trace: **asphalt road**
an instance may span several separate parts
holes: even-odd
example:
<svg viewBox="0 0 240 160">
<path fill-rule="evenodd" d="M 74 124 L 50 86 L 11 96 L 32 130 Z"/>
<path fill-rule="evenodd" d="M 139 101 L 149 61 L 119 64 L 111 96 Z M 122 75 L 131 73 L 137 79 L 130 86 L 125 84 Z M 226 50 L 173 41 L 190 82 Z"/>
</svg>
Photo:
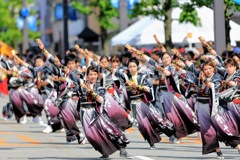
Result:
<svg viewBox="0 0 240 160">
<path fill-rule="evenodd" d="M 43 134 L 42 130 L 46 127 L 32 122 L 32 118 L 28 116 L 28 120 L 27 124 L 17 124 L 14 118 L 6 121 L 3 118 L 1 113 L 0 118 L 0 160 L 12 159 L 17 160 L 94 160 L 101 156 L 100 152 L 95 151 L 91 145 L 87 143 L 84 145 L 80 145 L 75 142 L 67 144 L 65 138 L 65 133 L 57 133 Z M 168 142 L 168 138 L 166 136 L 162 136 L 162 141 L 156 145 L 156 150 L 150 150 L 147 141 L 146 143 L 135 126 L 127 131 L 127 135 L 131 142 L 128 146 L 127 150 L 134 160 L 186 160 L 209 159 L 215 159 L 216 155 L 215 153 L 204 155 L 201 154 L 201 140 L 197 138 L 197 134 L 191 135 L 188 137 L 181 139 L 181 144 L 172 144 Z M 240 159 L 240 156 L 237 150 L 227 147 L 223 144 L 221 144 L 222 151 L 226 159 Z M 8 97 L 0 97 L 0 107 L 1 111 L 4 104 L 8 101 Z M 116 152 L 109 157 L 113 160 L 124 159 L 119 157 L 119 152 Z M 43 120 L 46 122 L 45 117 L 43 113 Z M 79 127 L 82 129 L 79 121 Z"/>
</svg>

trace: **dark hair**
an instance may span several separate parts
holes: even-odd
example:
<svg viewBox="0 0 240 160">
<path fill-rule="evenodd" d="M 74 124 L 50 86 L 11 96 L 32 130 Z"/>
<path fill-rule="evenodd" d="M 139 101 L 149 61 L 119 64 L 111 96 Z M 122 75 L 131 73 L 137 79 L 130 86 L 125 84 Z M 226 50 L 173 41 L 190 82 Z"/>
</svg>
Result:
<svg viewBox="0 0 240 160">
<path fill-rule="evenodd" d="M 103 59 L 107 59 L 107 61 L 109 61 L 108 57 L 104 55 L 102 56 L 101 56 L 99 60 L 102 61 Z"/>
<path fill-rule="evenodd" d="M 171 57 L 172 57 L 172 54 L 168 52 L 162 52 L 161 57 L 162 60 L 163 56 L 167 54 L 168 55 Z"/>
<path fill-rule="evenodd" d="M 223 61 L 225 61 L 227 56 L 229 56 L 229 55 L 228 51 L 223 51 L 221 55 Z"/>
<path fill-rule="evenodd" d="M 145 56 L 146 54 L 149 58 L 151 56 L 149 52 L 145 51 L 144 54 Z"/>
<path fill-rule="evenodd" d="M 161 57 L 163 52 L 158 50 L 155 50 L 151 53 L 157 55 L 159 57 Z"/>
<path fill-rule="evenodd" d="M 44 62 L 44 58 L 40 55 L 39 55 L 35 57 L 34 60 L 34 66 L 35 64 L 37 59 L 42 59 Z"/>
<path fill-rule="evenodd" d="M 90 71 L 98 73 L 98 69 L 97 68 L 93 66 L 89 66 L 87 69 L 86 75 L 88 75 Z"/>
<path fill-rule="evenodd" d="M 120 60 L 118 61 L 121 62 L 121 57 L 117 55 L 112 55 L 110 59 L 110 61 L 116 60 Z"/>
<path fill-rule="evenodd" d="M 225 60 L 224 64 L 225 68 L 227 65 L 231 65 L 236 67 L 236 69 L 237 71 L 239 67 L 238 64 L 234 59 L 230 58 L 226 60 Z"/>
<path fill-rule="evenodd" d="M 66 55 L 64 59 L 66 65 L 67 65 L 69 61 L 75 61 L 73 62 L 77 63 L 77 58 L 75 54 L 71 54 L 71 53 L 67 55 Z"/>
<path fill-rule="evenodd" d="M 81 59 L 77 57 L 76 59 L 76 63 L 81 63 Z"/>
<path fill-rule="evenodd" d="M 232 51 L 228 51 L 228 57 L 233 57 L 231 56 L 235 53 Z"/>
<path fill-rule="evenodd" d="M 127 64 L 128 67 L 130 63 L 131 62 L 132 62 L 136 64 L 138 67 L 139 65 L 139 60 L 135 57 L 131 57 L 133 58 L 130 58 Z"/>
<path fill-rule="evenodd" d="M 232 58 L 235 56 L 237 56 L 240 60 L 240 54 L 236 53 L 234 53 L 229 57 Z"/>
<path fill-rule="evenodd" d="M 70 48 L 69 51 L 72 52 L 76 52 L 78 51 L 74 48 Z"/>
<path fill-rule="evenodd" d="M 201 65 L 201 69 L 202 71 L 205 66 L 209 66 L 213 67 L 215 72 L 216 72 L 217 69 L 216 68 L 217 65 L 215 61 L 211 59 L 204 61 Z"/>
<path fill-rule="evenodd" d="M 34 58 L 34 62 L 38 59 L 42 59 L 44 62 L 44 58 L 40 55 L 39 55 Z"/>
<path fill-rule="evenodd" d="M 127 51 L 123 54 L 122 53 L 122 57 L 124 57 L 131 58 L 132 56 L 131 52 Z"/>
<path fill-rule="evenodd" d="M 190 55 L 190 56 L 192 60 L 194 56 L 194 52 L 192 51 L 188 51 L 187 54 Z"/>
</svg>

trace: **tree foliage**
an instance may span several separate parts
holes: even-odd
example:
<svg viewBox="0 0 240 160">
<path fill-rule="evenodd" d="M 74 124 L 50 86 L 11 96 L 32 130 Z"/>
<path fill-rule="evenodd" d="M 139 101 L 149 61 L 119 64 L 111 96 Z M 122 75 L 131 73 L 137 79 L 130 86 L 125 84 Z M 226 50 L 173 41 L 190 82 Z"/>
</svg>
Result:
<svg viewBox="0 0 240 160">
<path fill-rule="evenodd" d="M 178 0 L 166 0 L 162 1 L 158 0 L 142 0 L 138 2 L 134 5 L 134 6 L 131 11 L 130 18 L 138 17 L 140 15 L 148 16 L 150 15 L 157 19 L 162 20 L 164 20 L 164 16 L 166 15 L 167 9 L 168 7 L 173 8 L 178 7 L 179 5 L 177 1 Z"/>
<path fill-rule="evenodd" d="M 140 2 L 136 3 L 135 7 L 132 9 L 132 13 L 129 17 L 137 17 L 140 15 L 148 16 L 150 15 L 157 19 L 162 20 L 166 23 L 165 18 L 171 19 L 171 17 L 167 16 L 166 15 L 167 12 L 172 10 L 172 8 L 179 7 L 183 10 L 182 11 L 179 17 L 179 21 L 182 23 L 191 23 L 196 26 L 201 26 L 201 20 L 198 16 L 196 9 L 197 8 L 205 6 L 210 7 L 213 5 L 213 0 L 191 0 L 185 3 L 180 4 L 176 1 L 178 0 L 141 0 Z M 226 42 L 229 47 L 230 43 L 230 30 L 231 30 L 229 22 L 234 12 L 239 12 L 240 10 L 240 5 L 239 5 L 232 0 L 224 0 L 225 8 L 224 6 L 225 18 L 226 38 Z M 167 24 L 166 27 L 170 27 L 171 30 L 170 24 Z M 166 38 L 170 39 L 172 39 L 166 36 L 165 36 Z M 170 6 L 168 7 L 165 6 Z"/>
<path fill-rule="evenodd" d="M 225 4 L 224 8 L 225 18 L 225 29 L 226 39 L 227 49 L 230 50 L 231 48 L 230 30 L 231 30 L 230 24 L 230 20 L 234 13 L 235 12 L 239 12 L 240 10 L 240 5 L 236 4 L 238 3 L 233 2 L 233 0 L 224 0 L 224 4 Z"/>
<path fill-rule="evenodd" d="M 119 17 L 119 13 L 118 10 L 111 5 L 111 1 L 109 0 L 90 0 L 87 5 L 88 6 L 85 6 L 80 2 L 76 0 L 72 0 L 71 5 L 75 8 L 81 13 L 85 14 L 86 15 L 94 14 L 99 22 L 101 27 L 102 28 L 106 30 L 109 29 L 114 29 L 116 26 L 112 23 L 111 19 L 114 17 Z M 95 9 L 99 9 L 99 13 L 95 11 Z"/>
<path fill-rule="evenodd" d="M 149 16 L 149 15 L 160 20 L 164 20 L 165 38 L 166 44 L 168 49 L 172 47 L 171 34 L 172 9 L 178 7 L 182 9 L 182 12 L 180 13 L 179 20 L 180 23 L 191 23 L 196 26 L 201 26 L 201 21 L 196 10 L 197 7 L 208 6 L 210 6 L 213 2 L 213 0 L 194 0 L 186 1 L 186 3 L 180 3 L 179 4 L 177 0 L 142 0 L 135 4 L 135 5 L 130 16 L 131 18 L 133 17 L 137 17 L 140 15 Z"/>
<path fill-rule="evenodd" d="M 22 0 L 0 0 L 0 40 L 1 40 L 10 45 L 14 47 L 16 47 L 18 43 L 22 41 L 23 39 L 22 31 L 17 28 L 17 26 L 16 22 L 19 15 L 19 11 L 21 10 L 23 6 L 22 4 Z M 29 38 L 32 39 L 36 37 L 38 37 L 42 34 L 39 32 L 37 32 L 29 31 Z M 27 0 L 28 4 L 33 3 L 33 0 Z"/>
<path fill-rule="evenodd" d="M 102 45 L 104 48 L 105 43 L 108 38 L 108 33 L 106 32 L 110 29 L 114 29 L 118 27 L 112 22 L 112 18 L 114 17 L 119 18 L 119 14 L 118 10 L 111 5 L 111 1 L 109 0 L 90 0 L 86 6 L 82 3 L 76 0 L 72 0 L 71 5 L 78 11 L 83 14 L 87 15 L 91 15 L 91 14 L 95 15 L 95 16 L 99 23 L 101 29 L 101 33 Z"/>
<path fill-rule="evenodd" d="M 18 41 L 21 40 L 22 36 L 20 29 L 19 31 L 16 25 L 16 19 L 13 18 L 15 14 L 14 8 L 13 6 L 13 2 L 11 1 L 0 0 L 0 35 L 0 39 L 5 42 L 11 45 L 12 45 L 16 46 Z"/>
<path fill-rule="evenodd" d="M 178 3 L 178 1 L 176 0 L 143 0 L 135 4 L 134 8 L 132 9 L 132 13 L 130 16 L 131 18 L 136 17 L 140 15 L 148 16 L 150 15 L 160 20 L 164 20 L 166 14 L 168 10 L 174 8 L 178 7 L 182 9 L 182 11 L 180 15 L 179 21 L 183 23 L 184 22 L 188 22 L 192 23 L 196 26 L 197 26 L 201 25 L 200 20 L 200 19 L 197 14 L 196 9 L 196 7 L 208 6 L 212 4 L 212 0 L 192 0 L 188 2 L 184 3 Z"/>
</svg>

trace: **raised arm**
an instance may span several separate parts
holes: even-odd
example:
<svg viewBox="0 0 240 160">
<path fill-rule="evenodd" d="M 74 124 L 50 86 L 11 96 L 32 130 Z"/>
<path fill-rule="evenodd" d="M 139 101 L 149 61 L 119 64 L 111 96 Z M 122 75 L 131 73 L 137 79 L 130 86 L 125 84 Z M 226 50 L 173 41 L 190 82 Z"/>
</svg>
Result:
<svg viewBox="0 0 240 160">
<path fill-rule="evenodd" d="M 158 46 L 161 50 L 163 52 L 167 52 L 166 48 L 163 46 L 155 34 L 153 36 L 158 45 Z"/>
</svg>

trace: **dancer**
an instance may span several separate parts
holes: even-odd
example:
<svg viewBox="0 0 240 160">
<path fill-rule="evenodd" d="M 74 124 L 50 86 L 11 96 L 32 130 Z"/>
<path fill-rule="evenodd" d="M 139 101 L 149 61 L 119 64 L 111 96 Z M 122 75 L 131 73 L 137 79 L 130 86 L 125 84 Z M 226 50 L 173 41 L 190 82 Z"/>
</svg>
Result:
<svg viewBox="0 0 240 160">
<path fill-rule="evenodd" d="M 238 150 L 240 154 L 240 129 L 239 131 L 240 115 L 239 99 L 240 95 L 238 82 L 240 76 L 237 72 L 238 66 L 237 62 L 233 59 L 227 59 L 224 63 L 226 70 L 226 74 L 222 83 L 220 96 L 219 97 L 219 105 L 222 106 L 218 108 L 218 113 L 212 117 L 212 120 L 214 125 L 218 132 L 219 141 L 223 141 L 228 147 L 229 145 L 233 148 L 239 149 Z"/>
<path fill-rule="evenodd" d="M 199 130 L 199 126 L 197 122 L 197 116 L 188 104 L 188 103 L 184 97 L 181 93 L 179 89 L 179 78 L 176 73 L 176 68 L 171 64 L 172 60 L 171 55 L 167 52 L 162 53 L 161 58 L 162 56 L 162 62 L 164 66 L 162 67 L 157 64 L 157 63 L 147 56 L 142 54 L 134 48 L 130 46 L 127 46 L 135 56 L 145 59 L 158 71 L 160 70 L 159 75 L 159 95 L 157 95 L 159 100 L 156 105 L 158 106 L 160 111 L 161 111 L 163 117 L 168 119 L 174 126 L 176 130 L 175 134 L 170 137 L 169 141 L 173 143 L 179 143 L 178 139 L 176 138 L 181 138 L 193 133 Z"/>
<path fill-rule="evenodd" d="M 220 159 L 224 159 L 222 152 L 220 151 L 220 147 L 218 141 L 217 132 L 213 125 L 211 118 L 213 114 L 212 112 L 216 110 L 216 104 L 215 97 L 218 95 L 222 80 L 220 75 L 216 72 L 216 63 L 212 60 L 206 60 L 201 66 L 201 71 L 197 70 L 193 64 L 191 62 L 187 61 L 185 62 L 186 64 L 190 69 L 199 79 L 197 83 L 199 90 L 197 96 L 197 101 L 195 105 L 196 112 L 198 117 L 198 121 L 199 121 L 202 140 L 203 145 L 202 148 L 202 153 L 205 154 L 216 152 L 217 154 L 217 158 Z"/>
<path fill-rule="evenodd" d="M 107 158 L 113 153 L 118 150 L 120 150 L 120 157 L 131 158 L 126 151 L 125 148 L 129 141 L 126 137 L 126 135 L 111 122 L 109 118 L 102 114 L 102 107 L 104 103 L 105 88 L 101 87 L 97 82 L 98 74 L 98 69 L 92 66 L 89 66 L 86 73 L 86 81 L 82 80 L 80 82 L 80 89 L 79 106 L 82 125 L 84 129 L 86 137 L 90 144 L 98 151 L 102 154 L 102 158 Z"/>
<path fill-rule="evenodd" d="M 47 62 L 45 62 L 41 56 L 37 56 L 35 59 L 35 67 L 41 67 L 37 72 L 37 84 L 38 90 L 39 90 L 44 102 L 44 109 L 46 116 L 47 122 L 47 126 L 42 132 L 47 134 L 53 132 L 59 131 L 60 129 L 60 132 L 64 132 L 64 129 L 61 123 L 59 116 L 60 111 L 59 109 L 54 103 L 57 97 L 57 93 L 55 88 L 53 87 L 57 86 L 57 83 L 56 82 L 51 80 L 51 75 L 53 75 L 55 74 L 53 70 L 49 69 L 54 67 L 53 64 L 49 63 L 47 59 Z"/>
<path fill-rule="evenodd" d="M 150 145 L 150 149 L 155 149 L 155 145 L 153 145 L 161 140 L 160 134 L 163 132 L 169 136 L 171 136 L 175 132 L 172 125 L 166 121 L 163 120 L 159 113 L 158 113 L 150 102 L 154 99 L 153 94 L 152 86 L 148 81 L 146 77 L 146 74 L 140 73 L 139 73 L 137 67 L 138 69 L 139 61 L 135 58 L 131 58 L 128 63 L 128 67 L 127 74 L 124 74 L 120 72 L 116 72 L 116 77 L 117 75 L 120 79 L 122 83 L 124 83 L 127 89 L 128 97 L 130 98 L 131 110 L 133 113 L 135 119 L 137 119 L 138 124 L 138 128 L 140 132 L 143 136 L 145 140 L 147 140 Z"/>
<path fill-rule="evenodd" d="M 77 89 L 68 90 L 70 88 L 65 86 L 70 85 L 75 82 L 72 81 L 78 81 L 77 80 L 77 76 L 78 71 L 76 69 L 76 56 L 72 54 L 68 54 L 65 58 L 65 61 L 67 65 L 67 68 L 62 65 L 57 57 L 53 58 L 53 57 L 44 47 L 43 43 L 38 39 L 37 41 L 40 48 L 48 59 L 51 60 L 50 62 L 55 65 L 59 72 L 53 79 L 60 82 L 58 96 L 55 103 L 59 108 L 60 110 L 61 117 L 63 121 L 64 126 L 66 130 L 66 138 L 67 142 L 71 142 L 77 139 L 79 144 L 84 144 L 85 142 L 85 137 L 81 134 L 79 129 L 76 124 L 76 122 L 81 119 L 80 118 L 79 114 L 77 111 L 77 101 L 78 103 Z M 75 75 L 76 77 L 76 78 L 72 80 L 73 76 L 70 75 Z"/>
</svg>

